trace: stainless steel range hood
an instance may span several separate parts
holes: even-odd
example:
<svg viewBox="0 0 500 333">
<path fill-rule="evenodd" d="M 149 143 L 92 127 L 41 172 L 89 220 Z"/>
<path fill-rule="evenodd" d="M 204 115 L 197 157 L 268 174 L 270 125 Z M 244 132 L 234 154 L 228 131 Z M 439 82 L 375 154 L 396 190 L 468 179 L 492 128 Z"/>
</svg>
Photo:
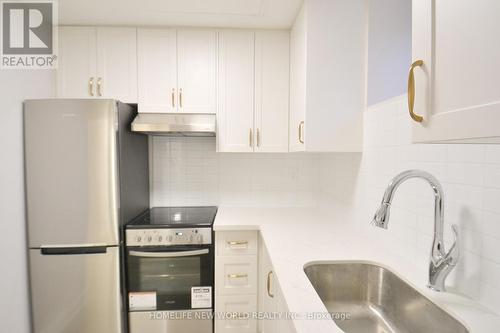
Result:
<svg viewBox="0 0 500 333">
<path fill-rule="evenodd" d="M 216 133 L 216 116 L 213 114 L 177 114 L 155 113 L 139 113 L 133 121 L 130 129 L 134 132 L 139 132 L 151 135 L 168 136 L 184 136 L 213 137 Z"/>
</svg>

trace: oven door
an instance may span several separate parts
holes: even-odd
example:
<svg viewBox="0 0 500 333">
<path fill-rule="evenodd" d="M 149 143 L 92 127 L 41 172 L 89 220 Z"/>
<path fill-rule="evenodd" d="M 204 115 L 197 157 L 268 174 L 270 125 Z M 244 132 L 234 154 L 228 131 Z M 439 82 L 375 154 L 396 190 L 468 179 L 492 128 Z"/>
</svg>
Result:
<svg viewBox="0 0 500 333">
<path fill-rule="evenodd" d="M 202 308 L 209 309 L 213 308 L 213 261 L 213 246 L 190 246 L 150 247 L 127 247 L 127 274 L 129 311 L 157 311 L 198 309 Z M 192 287 L 211 287 L 201 289 L 201 299 L 192 304 Z"/>
</svg>

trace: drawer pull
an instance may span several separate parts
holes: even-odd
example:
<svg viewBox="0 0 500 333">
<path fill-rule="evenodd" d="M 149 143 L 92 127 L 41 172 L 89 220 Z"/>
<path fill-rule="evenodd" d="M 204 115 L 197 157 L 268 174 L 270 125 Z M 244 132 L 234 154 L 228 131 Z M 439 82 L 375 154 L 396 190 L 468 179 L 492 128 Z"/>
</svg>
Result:
<svg viewBox="0 0 500 333">
<path fill-rule="evenodd" d="M 227 274 L 228 278 L 232 279 L 243 278 L 247 278 L 248 276 L 248 274 L 228 274 L 228 276 Z"/>
<path fill-rule="evenodd" d="M 228 241 L 227 244 L 231 246 L 246 245 L 248 245 L 248 241 Z"/>
</svg>

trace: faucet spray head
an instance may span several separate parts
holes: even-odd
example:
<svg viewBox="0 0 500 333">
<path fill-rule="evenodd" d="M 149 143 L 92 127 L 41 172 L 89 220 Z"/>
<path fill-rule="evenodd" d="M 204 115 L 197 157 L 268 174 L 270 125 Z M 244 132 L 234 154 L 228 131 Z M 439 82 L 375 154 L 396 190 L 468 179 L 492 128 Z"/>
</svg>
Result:
<svg viewBox="0 0 500 333">
<path fill-rule="evenodd" d="M 379 207 L 376 212 L 372 221 L 372 224 L 380 228 L 387 229 L 388 229 L 388 222 L 390 215 L 390 204 L 388 203 L 383 202 Z"/>
</svg>

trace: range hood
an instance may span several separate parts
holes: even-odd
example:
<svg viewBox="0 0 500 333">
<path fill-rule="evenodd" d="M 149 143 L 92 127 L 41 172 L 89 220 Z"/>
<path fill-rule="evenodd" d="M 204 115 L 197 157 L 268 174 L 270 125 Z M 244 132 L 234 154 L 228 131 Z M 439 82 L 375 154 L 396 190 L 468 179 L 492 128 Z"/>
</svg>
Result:
<svg viewBox="0 0 500 333">
<path fill-rule="evenodd" d="M 131 125 L 131 130 L 134 132 L 139 132 L 151 135 L 166 136 L 185 136 L 208 137 L 213 137 L 216 133 L 216 116 L 213 114 L 188 114 L 144 113 L 139 113 L 133 121 Z"/>
</svg>

